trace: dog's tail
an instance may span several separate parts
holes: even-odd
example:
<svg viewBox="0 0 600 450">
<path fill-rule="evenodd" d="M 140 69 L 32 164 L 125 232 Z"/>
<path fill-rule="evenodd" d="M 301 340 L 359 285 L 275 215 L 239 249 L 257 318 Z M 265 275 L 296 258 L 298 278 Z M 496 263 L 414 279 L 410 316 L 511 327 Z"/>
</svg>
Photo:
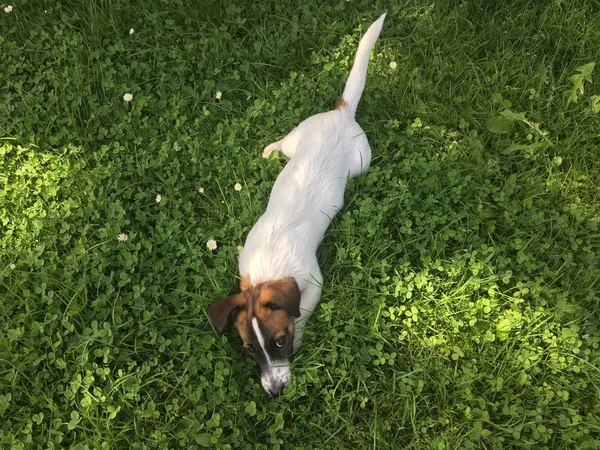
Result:
<svg viewBox="0 0 600 450">
<path fill-rule="evenodd" d="M 371 25 L 361 40 L 359 44 L 353 67 L 347 80 L 343 95 L 338 107 L 346 109 L 355 115 L 365 84 L 368 65 L 371 53 L 381 31 L 386 14 L 385 12 L 380 18 Z"/>
</svg>

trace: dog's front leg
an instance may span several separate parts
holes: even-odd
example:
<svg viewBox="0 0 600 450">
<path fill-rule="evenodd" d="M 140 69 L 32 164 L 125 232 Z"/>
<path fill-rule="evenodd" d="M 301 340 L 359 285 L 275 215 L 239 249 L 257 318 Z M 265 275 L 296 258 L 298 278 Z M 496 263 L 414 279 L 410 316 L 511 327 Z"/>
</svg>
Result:
<svg viewBox="0 0 600 450">
<path fill-rule="evenodd" d="M 320 300 L 322 290 L 319 281 L 318 285 L 314 280 L 305 287 L 301 294 L 300 312 L 301 314 L 295 323 L 295 330 L 293 348 L 294 354 L 296 354 L 302 342 L 304 328 L 308 320 L 314 311 Z"/>
</svg>

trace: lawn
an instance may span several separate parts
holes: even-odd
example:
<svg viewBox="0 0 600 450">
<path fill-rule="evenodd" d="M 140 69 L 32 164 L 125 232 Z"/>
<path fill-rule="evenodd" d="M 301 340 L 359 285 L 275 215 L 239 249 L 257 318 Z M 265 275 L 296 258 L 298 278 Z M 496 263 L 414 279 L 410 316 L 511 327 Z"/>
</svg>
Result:
<svg viewBox="0 0 600 450">
<path fill-rule="evenodd" d="M 219 1 L 43 1 L 1 0 L 0 32 L 0 448 L 13 449 L 318 449 L 600 449 L 600 66 L 600 7 L 596 1 L 453 0 Z M 279 399 L 263 393 L 257 368 L 244 354 L 234 331 L 218 337 L 205 314 L 208 303 L 236 291 L 238 248 L 266 205 L 273 182 L 287 161 L 281 153 L 262 160 L 260 151 L 308 116 L 336 106 L 362 33 L 384 11 L 389 12 L 370 64 L 366 88 L 357 115 L 374 152 L 370 171 L 347 185 L 346 204 L 333 221 L 318 254 L 324 277 L 323 300 L 309 323 L 301 352 L 293 363 L 294 382 Z"/>
</svg>

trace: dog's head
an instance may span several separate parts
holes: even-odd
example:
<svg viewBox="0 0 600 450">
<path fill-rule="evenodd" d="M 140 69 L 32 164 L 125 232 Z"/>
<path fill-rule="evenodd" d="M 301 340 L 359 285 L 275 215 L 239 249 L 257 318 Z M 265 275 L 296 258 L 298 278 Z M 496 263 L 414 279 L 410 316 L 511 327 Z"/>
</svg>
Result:
<svg viewBox="0 0 600 450">
<path fill-rule="evenodd" d="M 293 353 L 293 343 L 295 327 L 294 318 L 300 316 L 300 293 L 297 283 L 291 276 L 280 280 L 266 282 L 252 286 L 247 278 L 243 278 L 240 285 L 241 293 L 213 302 L 208 308 L 208 314 L 213 325 L 219 334 L 222 334 L 229 325 L 233 324 L 243 341 L 243 349 L 260 365 L 262 386 L 266 392 L 272 395 L 279 395 L 291 380 L 289 360 Z"/>
</svg>

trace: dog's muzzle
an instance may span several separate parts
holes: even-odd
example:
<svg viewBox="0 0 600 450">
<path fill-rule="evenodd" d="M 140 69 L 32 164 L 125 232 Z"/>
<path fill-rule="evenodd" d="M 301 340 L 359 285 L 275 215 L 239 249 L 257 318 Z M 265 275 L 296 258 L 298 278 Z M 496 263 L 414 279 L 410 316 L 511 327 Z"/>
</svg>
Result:
<svg viewBox="0 0 600 450">
<path fill-rule="evenodd" d="M 261 376 L 261 383 L 263 388 L 269 395 L 276 396 L 281 395 L 283 391 L 289 384 L 291 380 L 291 369 L 289 363 L 285 360 L 280 362 L 276 363 L 262 371 Z"/>
</svg>

